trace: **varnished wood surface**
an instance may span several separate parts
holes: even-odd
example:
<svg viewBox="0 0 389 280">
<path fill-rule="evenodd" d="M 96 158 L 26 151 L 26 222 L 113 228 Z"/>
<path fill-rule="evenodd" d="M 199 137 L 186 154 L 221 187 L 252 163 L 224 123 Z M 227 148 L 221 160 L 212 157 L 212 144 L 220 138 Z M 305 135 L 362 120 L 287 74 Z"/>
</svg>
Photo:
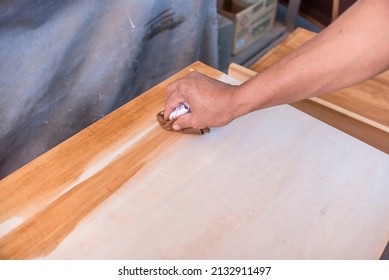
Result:
<svg viewBox="0 0 389 280">
<path fill-rule="evenodd" d="M 167 84 L 194 69 L 224 81 L 231 81 L 227 76 L 200 63 L 196 63 L 135 99 L 4 179 L 0 183 L 0 258 L 5 259 L 303 259 L 372 259 L 379 258 L 389 237 L 389 187 L 389 160 L 386 154 L 287 105 L 262 110 L 243 117 L 222 128 L 211 128 L 211 133 L 201 136 L 187 135 L 165 131 L 158 126 L 154 115 L 164 107 L 165 91 Z"/>
<path fill-rule="evenodd" d="M 318 98 L 329 104 L 333 104 L 368 120 L 367 123 L 359 122 L 355 121 L 355 118 L 348 116 L 321 104 L 315 104 L 311 101 L 305 100 L 291 105 L 343 131 L 389 154 L 389 133 L 386 132 L 389 125 L 389 71 L 380 75 L 361 84 L 332 93 L 323 95 Z M 259 73 L 313 37 L 315 33 L 299 28 L 297 28 L 286 40 L 275 47 L 267 54 L 249 68 Z M 377 124 L 377 126 L 369 125 L 369 120 Z"/>
</svg>

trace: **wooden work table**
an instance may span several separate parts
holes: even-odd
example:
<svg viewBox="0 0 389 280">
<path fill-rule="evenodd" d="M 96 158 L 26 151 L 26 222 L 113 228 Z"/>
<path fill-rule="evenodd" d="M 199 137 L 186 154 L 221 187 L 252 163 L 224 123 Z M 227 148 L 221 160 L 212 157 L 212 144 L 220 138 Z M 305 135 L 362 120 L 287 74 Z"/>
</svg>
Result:
<svg viewBox="0 0 389 280">
<path fill-rule="evenodd" d="M 164 107 L 165 89 L 170 82 L 194 70 L 227 82 L 234 82 L 228 76 L 200 63 L 195 63 L 125 105 L 0 181 L 0 259 L 293 259 L 379 259 L 389 237 L 389 157 L 384 153 L 288 105 L 274 107 L 249 114 L 221 128 L 212 128 L 210 133 L 202 136 L 188 135 L 165 131 L 158 126 L 155 116 Z"/>
</svg>

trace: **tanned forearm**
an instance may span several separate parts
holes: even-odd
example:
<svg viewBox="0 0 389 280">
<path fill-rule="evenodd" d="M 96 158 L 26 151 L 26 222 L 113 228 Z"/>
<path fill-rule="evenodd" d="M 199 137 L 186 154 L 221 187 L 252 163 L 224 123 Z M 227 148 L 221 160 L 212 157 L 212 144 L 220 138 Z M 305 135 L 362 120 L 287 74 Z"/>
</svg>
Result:
<svg viewBox="0 0 389 280">
<path fill-rule="evenodd" d="M 249 112 L 276 105 L 288 103 L 334 91 L 357 83 L 372 77 L 389 68 L 389 0 L 360 0 L 349 9 L 341 17 L 310 41 L 266 70 L 242 85 L 233 93 L 234 115 L 234 119 Z"/>
<path fill-rule="evenodd" d="M 389 0 L 359 0 L 331 25 L 311 40 L 264 71 L 240 86 L 231 86 L 205 76 L 197 72 L 193 72 L 187 76 L 174 82 L 168 86 L 165 110 L 165 120 L 180 103 L 188 103 L 191 108 L 191 113 L 178 118 L 173 125 L 174 129 L 189 127 L 201 128 L 225 125 L 235 119 L 250 112 L 275 105 L 291 103 L 296 101 L 334 91 L 368 79 L 389 68 Z"/>
</svg>

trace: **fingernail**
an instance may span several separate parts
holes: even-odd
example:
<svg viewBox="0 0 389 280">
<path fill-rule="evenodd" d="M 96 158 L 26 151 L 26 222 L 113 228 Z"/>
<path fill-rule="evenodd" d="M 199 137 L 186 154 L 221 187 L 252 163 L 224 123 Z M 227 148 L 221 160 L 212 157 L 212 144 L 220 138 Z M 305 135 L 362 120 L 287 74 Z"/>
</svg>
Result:
<svg viewBox="0 0 389 280">
<path fill-rule="evenodd" d="M 179 126 L 175 124 L 175 125 L 172 126 L 174 130 L 180 130 L 180 127 Z"/>
</svg>

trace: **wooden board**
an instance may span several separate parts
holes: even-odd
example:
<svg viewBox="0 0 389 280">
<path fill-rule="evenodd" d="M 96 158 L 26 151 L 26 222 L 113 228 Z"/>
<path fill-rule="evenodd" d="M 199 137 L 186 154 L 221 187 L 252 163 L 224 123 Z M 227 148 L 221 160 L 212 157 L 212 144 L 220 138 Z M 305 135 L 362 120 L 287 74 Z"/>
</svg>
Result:
<svg viewBox="0 0 389 280">
<path fill-rule="evenodd" d="M 355 137 L 389 154 L 389 70 L 376 77 L 358 85 L 335 92 L 323 95 L 318 98 L 295 103 L 293 106 L 337 128 L 342 130 Z M 250 67 L 253 70 L 258 73 L 267 68 L 286 55 L 294 50 L 307 41 L 313 38 L 314 33 L 301 28 L 298 28 L 284 41 L 274 48 Z"/>
<path fill-rule="evenodd" d="M 195 69 L 220 80 L 230 80 L 225 75 L 200 63 L 196 63 L 135 99 L 4 179 L 0 183 L 0 259 L 29 259 L 36 258 L 59 259 L 372 259 L 379 258 L 389 237 L 389 159 L 387 155 L 287 105 L 262 110 L 243 117 L 222 128 L 212 128 L 211 133 L 203 136 L 186 135 L 164 131 L 157 124 L 155 114 L 163 108 L 167 84 Z"/>
</svg>

